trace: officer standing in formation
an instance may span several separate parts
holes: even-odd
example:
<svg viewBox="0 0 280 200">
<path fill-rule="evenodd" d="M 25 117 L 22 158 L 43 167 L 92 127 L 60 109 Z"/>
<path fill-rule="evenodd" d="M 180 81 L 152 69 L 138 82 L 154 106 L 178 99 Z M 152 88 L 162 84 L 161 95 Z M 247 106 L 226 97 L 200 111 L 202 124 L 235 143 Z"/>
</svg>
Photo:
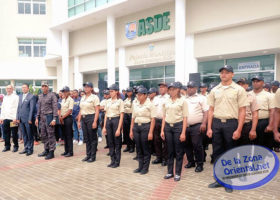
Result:
<svg viewBox="0 0 280 200">
<path fill-rule="evenodd" d="M 103 127 L 104 127 L 105 112 L 105 108 L 107 100 L 110 98 L 110 94 L 109 90 L 105 90 L 103 91 L 103 95 L 104 99 L 100 102 L 100 111 L 101 119 L 100 126 Z M 108 139 L 107 135 L 105 135 L 106 141 L 106 146 L 103 148 L 106 148 L 104 149 L 109 148 L 108 145 Z"/>
<path fill-rule="evenodd" d="M 189 113 L 188 120 L 188 125 L 186 133 L 186 151 L 188 162 L 188 164 L 184 167 L 188 168 L 195 167 L 195 161 L 196 165 L 195 172 L 199 172 L 203 171 L 204 152 L 203 147 L 203 136 L 206 132 L 207 118 L 209 106 L 207 105 L 207 101 L 206 97 L 197 93 L 198 86 L 195 82 L 191 81 L 187 85 L 187 94 L 186 101 L 187 99 Z M 194 159 L 194 153 L 196 159 Z"/>
<path fill-rule="evenodd" d="M 54 158 L 54 152 L 56 148 L 56 144 L 55 131 L 56 120 L 58 119 L 58 112 L 57 99 L 55 94 L 51 92 L 49 92 L 49 86 L 47 82 L 44 81 L 41 83 L 41 87 L 43 94 L 39 95 L 38 106 L 38 110 L 36 119 L 35 123 L 38 128 L 39 121 L 40 119 L 41 137 L 42 141 L 44 144 L 44 151 L 37 156 L 41 157 L 45 157 L 46 160 Z"/>
<path fill-rule="evenodd" d="M 153 137 L 153 132 L 155 125 L 155 121 L 156 111 L 154 106 L 151 102 L 147 97 L 148 92 L 146 88 L 142 87 L 138 89 L 138 96 L 137 94 L 138 103 L 135 104 L 133 108 L 131 127 L 130 134 L 131 139 L 135 140 L 138 157 L 139 166 L 133 173 L 139 173 L 143 175 L 149 172 L 149 168 L 151 156 L 151 151 L 149 147 L 149 141 L 152 141 Z"/>
</svg>

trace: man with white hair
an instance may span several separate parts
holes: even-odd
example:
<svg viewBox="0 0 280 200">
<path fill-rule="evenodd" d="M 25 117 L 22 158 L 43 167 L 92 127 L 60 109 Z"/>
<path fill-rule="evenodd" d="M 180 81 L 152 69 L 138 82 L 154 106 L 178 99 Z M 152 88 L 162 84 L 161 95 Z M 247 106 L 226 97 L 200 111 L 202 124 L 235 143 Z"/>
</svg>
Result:
<svg viewBox="0 0 280 200">
<path fill-rule="evenodd" d="M 6 88 L 7 95 L 5 96 L 4 97 L 1 109 L 0 122 L 3 126 L 3 130 L 5 139 L 5 147 L 3 150 L 3 152 L 9 151 L 11 146 L 10 140 L 11 136 L 11 132 L 13 134 L 12 135 L 14 146 L 13 152 L 17 152 L 18 150 L 18 127 L 16 118 L 19 99 L 19 97 L 15 94 L 13 93 L 14 89 L 13 85 L 8 85 Z"/>
</svg>

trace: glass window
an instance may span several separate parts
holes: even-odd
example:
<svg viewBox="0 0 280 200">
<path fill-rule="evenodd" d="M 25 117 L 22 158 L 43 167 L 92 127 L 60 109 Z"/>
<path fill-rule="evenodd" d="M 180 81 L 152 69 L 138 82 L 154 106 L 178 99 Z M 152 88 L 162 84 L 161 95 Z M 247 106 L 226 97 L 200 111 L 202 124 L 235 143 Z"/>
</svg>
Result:
<svg viewBox="0 0 280 200">
<path fill-rule="evenodd" d="M 68 17 L 71 17 L 75 15 L 75 7 L 68 10 Z"/>
<path fill-rule="evenodd" d="M 18 13 L 21 14 L 31 14 L 31 0 L 18 0 Z"/>
<path fill-rule="evenodd" d="M 26 84 L 25 83 L 29 85 L 33 85 L 33 80 L 15 80 L 15 86 L 22 86 L 22 84 Z"/>
<path fill-rule="evenodd" d="M 88 10 L 90 10 L 95 7 L 95 1 L 94 0 L 90 0 L 86 2 L 85 4 L 85 8 L 86 12 Z"/>
<path fill-rule="evenodd" d="M 35 3 L 37 4 L 33 4 L 33 14 L 39 14 L 39 4 Z"/>
<path fill-rule="evenodd" d="M 96 6 L 101 6 L 108 3 L 107 0 L 96 0 Z"/>
<path fill-rule="evenodd" d="M 9 80 L 0 80 L 0 86 L 6 86 L 12 83 L 11 82 L 10 80 Z"/>
<path fill-rule="evenodd" d="M 30 14 L 31 12 L 31 4 L 27 3 L 25 5 L 25 14 Z"/>
<path fill-rule="evenodd" d="M 68 0 L 68 8 L 74 6 L 75 4 L 75 0 Z"/>
<path fill-rule="evenodd" d="M 18 13 L 20 14 L 24 14 L 24 3 L 18 3 Z"/>
<path fill-rule="evenodd" d="M 168 77 L 175 77 L 175 66 L 174 65 L 172 66 L 166 66 L 165 71 L 165 76 Z"/>
<path fill-rule="evenodd" d="M 33 56 L 34 57 L 44 57 L 46 54 L 46 39 L 18 39 L 19 47 L 19 56 L 24 57 L 29 57 Z"/>
<path fill-rule="evenodd" d="M 42 15 L 46 14 L 46 5 L 44 4 L 40 4 L 40 14 Z"/>
<path fill-rule="evenodd" d="M 79 14 L 84 12 L 85 8 L 84 10 L 84 4 L 82 4 L 78 6 L 75 8 L 75 14 Z"/>
</svg>

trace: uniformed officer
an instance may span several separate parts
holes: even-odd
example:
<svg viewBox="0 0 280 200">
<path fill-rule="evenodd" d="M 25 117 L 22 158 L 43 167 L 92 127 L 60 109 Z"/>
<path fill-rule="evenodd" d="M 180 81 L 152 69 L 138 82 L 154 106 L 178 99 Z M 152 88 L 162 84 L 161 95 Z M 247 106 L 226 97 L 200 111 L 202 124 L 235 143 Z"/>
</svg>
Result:
<svg viewBox="0 0 280 200">
<path fill-rule="evenodd" d="M 277 81 L 272 81 L 271 84 L 271 93 L 276 93 L 276 92 L 278 89 L 280 84 L 279 81 L 275 80 Z"/>
<path fill-rule="evenodd" d="M 280 137 L 279 128 L 280 122 L 279 124 L 280 120 L 280 89 L 278 89 L 275 94 L 274 99 L 275 104 L 274 121 L 273 131 L 274 133 L 274 140 L 279 143 L 280 143 Z"/>
<path fill-rule="evenodd" d="M 101 120 L 100 125 L 102 129 L 104 126 L 105 110 L 106 103 L 109 98 L 110 98 L 110 94 L 109 90 L 105 90 L 103 91 L 103 95 L 104 99 L 100 102 L 100 110 Z M 108 143 L 108 139 L 107 135 L 105 136 L 106 140 L 106 146 L 103 148 L 105 149 L 109 148 Z"/>
<path fill-rule="evenodd" d="M 121 131 L 123 122 L 124 110 L 124 105 L 123 101 L 120 97 L 119 90 L 119 86 L 115 84 L 113 84 L 107 89 L 109 89 L 111 98 L 106 102 L 105 111 L 106 111 L 103 130 L 103 134 L 107 134 L 109 146 L 109 151 L 111 159 L 111 163 L 107 166 L 110 167 L 115 168 L 119 167 L 121 158 L 121 154 L 122 140 Z"/>
<path fill-rule="evenodd" d="M 271 89 L 271 85 L 268 81 L 267 83 L 264 83 L 263 89 L 267 92 L 269 92 L 270 94 Z"/>
<path fill-rule="evenodd" d="M 78 118 L 78 128 L 82 128 L 83 132 L 84 140 L 86 144 L 86 157 L 82 160 L 83 162 L 87 161 L 89 163 L 94 162 L 96 159 L 97 143 L 98 145 L 97 136 L 98 122 L 100 101 L 97 95 L 92 94 L 93 90 L 93 85 L 91 82 L 87 82 L 83 84 L 85 95 L 82 96 L 80 103 L 80 112 Z"/>
<path fill-rule="evenodd" d="M 187 95 L 187 88 L 188 90 L 187 86 L 184 85 L 184 87 L 183 85 L 180 91 L 182 97 L 186 97 Z"/>
<path fill-rule="evenodd" d="M 162 166 L 166 166 L 167 164 L 168 157 L 167 146 L 166 140 L 163 140 L 161 137 L 162 122 L 163 116 L 163 104 L 168 100 L 169 96 L 167 93 L 168 87 L 166 83 L 162 82 L 163 83 L 159 83 L 159 95 L 155 97 L 155 98 L 153 102 L 156 108 L 156 113 L 155 126 L 153 134 L 153 141 L 156 155 L 156 159 L 152 161 L 152 164 L 157 164 L 161 163 Z"/>
<path fill-rule="evenodd" d="M 44 144 L 44 151 L 40 154 L 37 156 L 41 157 L 45 157 L 46 160 L 54 158 L 54 152 L 56 148 L 56 144 L 55 131 L 56 120 L 58 119 L 58 113 L 57 98 L 55 94 L 49 91 L 49 86 L 47 82 L 43 81 L 41 84 L 41 86 L 43 94 L 39 95 L 38 106 L 38 110 L 36 119 L 35 123 L 37 127 L 38 126 L 38 122 L 40 119 L 41 139 Z"/>
<path fill-rule="evenodd" d="M 174 177 L 174 181 L 179 181 L 181 176 L 182 167 L 185 141 L 186 137 L 187 120 L 188 114 L 188 106 L 186 101 L 184 97 L 181 97 L 180 92 L 182 85 L 180 82 L 172 82 L 168 87 L 169 92 L 170 96 L 167 100 L 163 105 L 163 115 L 161 135 L 162 139 L 165 139 L 167 143 L 168 153 L 168 172 L 164 179 L 169 179 Z M 174 158 L 176 159 L 175 178 L 174 175 L 173 169 L 174 167 Z"/>
<path fill-rule="evenodd" d="M 132 116 L 132 118 L 130 134 L 131 139 L 133 139 L 134 137 L 138 154 L 138 160 L 139 164 L 138 168 L 133 172 L 135 173 L 139 173 L 143 175 L 144 174 L 148 173 L 151 156 L 151 152 L 149 147 L 149 143 L 153 138 L 153 131 L 155 124 L 155 108 L 153 104 L 147 97 L 148 90 L 142 87 L 138 89 L 138 103 L 134 105 Z"/>
<path fill-rule="evenodd" d="M 207 101 L 206 97 L 197 93 L 198 85 L 194 81 L 190 81 L 187 85 L 188 86 L 186 101 L 187 99 L 189 113 L 188 120 L 188 125 L 186 133 L 186 151 L 187 155 L 188 163 L 185 168 L 195 167 L 195 161 L 196 165 L 195 172 L 199 172 L 203 171 L 204 152 L 203 147 L 203 136 L 206 132 L 207 118 L 209 106 L 207 105 Z M 194 161 L 194 153 L 196 159 Z"/>
<path fill-rule="evenodd" d="M 204 96 L 207 96 L 208 94 L 207 90 L 208 90 L 207 84 L 203 83 L 201 83 L 200 86 L 200 94 Z"/>
<path fill-rule="evenodd" d="M 240 86 L 231 80 L 234 76 L 233 69 L 231 66 L 226 65 L 219 69 L 221 82 L 219 85 L 213 88 L 208 96 L 208 104 L 210 107 L 208 113 L 208 127 L 207 134 L 209 138 L 212 138 L 213 153 L 213 157 L 214 161 L 218 159 L 223 153 L 232 148 L 236 146 L 236 141 L 240 138 L 242 129 L 245 120 L 246 106 L 250 104 L 248 104 L 246 91 Z M 207 187 L 212 188 L 222 187 L 218 182 L 214 182 Z M 228 188 L 224 188 L 228 192 L 232 192 L 232 189 Z"/>
<path fill-rule="evenodd" d="M 149 98 L 152 103 L 154 99 L 157 95 L 158 90 L 155 88 L 153 87 L 149 89 L 148 92 L 148 98 Z"/>
<path fill-rule="evenodd" d="M 135 150 L 135 142 L 130 138 L 129 133 L 130 135 L 130 131 L 132 112 L 132 103 L 134 99 L 133 98 L 133 88 L 130 87 L 126 89 L 126 96 L 127 96 L 125 100 L 124 101 L 124 116 L 123 127 L 124 141 L 126 142 L 127 146 L 125 150 L 122 152 L 126 152 L 133 153 Z"/>
<path fill-rule="evenodd" d="M 62 126 L 62 129 L 65 140 L 65 146 L 64 144 L 65 150 L 65 152 L 61 154 L 62 156 L 69 157 L 73 156 L 73 120 L 72 113 L 74 105 L 74 101 L 70 96 L 70 88 L 67 86 L 65 86 L 62 90 L 64 97 L 62 100 L 61 104 L 61 108 L 59 111 L 59 119 Z"/>
<path fill-rule="evenodd" d="M 264 81 L 263 77 L 259 76 L 255 76 L 251 79 L 252 81 L 253 89 L 254 90 L 249 93 L 256 96 L 257 104 L 259 105 L 258 118 L 259 118 L 258 123 L 256 130 L 257 134 L 256 144 L 268 147 L 268 148 L 272 149 L 274 143 L 272 130 L 273 132 L 273 126 L 274 104 L 274 100 L 272 94 L 268 92 L 263 89 Z"/>
<path fill-rule="evenodd" d="M 246 107 L 246 111 L 245 122 L 242 129 L 241 136 L 238 143 L 240 145 L 247 145 L 252 143 L 252 140 L 255 140 L 257 136 L 256 133 L 256 129 L 258 121 L 258 112 L 259 108 L 257 103 L 255 95 L 254 95 L 251 93 L 247 93 L 247 97 L 249 105 L 249 106 Z M 247 90 L 248 86 L 248 81 L 244 78 L 242 78 L 238 80 L 237 83 L 238 84 L 246 90 Z"/>
</svg>

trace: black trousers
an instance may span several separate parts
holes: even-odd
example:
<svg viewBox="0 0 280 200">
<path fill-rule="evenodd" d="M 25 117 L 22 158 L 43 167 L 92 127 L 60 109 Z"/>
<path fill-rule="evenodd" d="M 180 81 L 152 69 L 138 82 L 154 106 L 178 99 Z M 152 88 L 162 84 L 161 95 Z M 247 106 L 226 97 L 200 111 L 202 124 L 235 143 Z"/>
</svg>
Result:
<svg viewBox="0 0 280 200">
<path fill-rule="evenodd" d="M 93 125 L 95 115 L 93 114 L 89 114 L 91 115 L 86 115 L 82 117 L 82 126 L 84 141 L 86 144 L 86 153 L 87 157 L 91 158 L 96 159 L 97 143 L 97 128 L 95 129 L 92 128 L 92 123 Z"/>
<path fill-rule="evenodd" d="M 167 143 L 168 155 L 168 174 L 174 174 L 174 158 L 176 158 L 176 161 L 175 174 L 180 176 L 181 174 L 183 161 L 184 151 L 184 145 L 186 144 L 180 141 L 180 136 L 182 132 L 183 124 L 183 122 L 179 122 L 175 124 L 171 125 L 166 122 L 164 127 L 165 139 Z"/>
<path fill-rule="evenodd" d="M 65 152 L 68 153 L 74 154 L 73 153 L 73 119 L 71 115 L 67 117 L 64 120 L 64 124 L 62 126 L 62 131 L 65 139 L 65 143 L 64 148 L 65 146 Z"/>
<path fill-rule="evenodd" d="M 237 119 L 230 119 L 225 121 L 227 122 L 223 122 L 219 119 L 215 118 L 213 119 L 212 128 L 213 133 L 212 137 L 213 155 L 213 160 L 216 161 L 222 154 L 228 150 L 234 148 L 236 145 L 237 147 L 237 141 L 236 141 L 232 139 L 233 133 L 237 128 L 238 127 L 238 123 Z"/>
<path fill-rule="evenodd" d="M 124 115 L 123 127 L 124 141 L 127 145 L 128 148 L 130 149 L 134 149 L 135 147 L 135 142 L 129 137 L 131 125 L 131 120 L 132 114 L 126 113 Z"/>
<path fill-rule="evenodd" d="M 203 133 L 200 132 L 200 129 L 201 123 L 197 123 L 199 124 L 195 124 L 188 127 L 186 131 L 186 151 L 188 162 L 193 163 L 196 161 L 197 165 L 203 165 L 204 155 L 204 151 L 202 143 L 203 139 Z M 195 158 L 194 160 L 194 156 L 195 154 Z"/>
<path fill-rule="evenodd" d="M 254 142 L 249 139 L 249 134 L 251 130 L 252 126 L 252 122 L 247 122 L 249 123 L 244 123 L 241 134 L 241 136 L 237 142 L 238 147 L 239 146 L 244 145 L 254 144 Z"/>
<path fill-rule="evenodd" d="M 111 158 L 111 162 L 116 164 L 120 164 L 121 156 L 122 138 L 121 133 L 120 136 L 116 137 L 115 134 L 118 128 L 120 117 L 116 117 L 112 118 L 107 117 L 106 126 L 107 135 L 108 139 L 109 153 Z"/>
<path fill-rule="evenodd" d="M 3 122 L 3 129 L 5 141 L 5 147 L 9 148 L 11 147 L 10 140 L 12 134 L 12 136 L 15 149 L 19 147 L 18 142 L 18 127 L 10 127 L 10 123 L 14 120 L 5 119 Z"/>
<path fill-rule="evenodd" d="M 150 123 L 146 123 L 141 125 L 139 125 L 136 123 L 135 122 L 133 129 L 133 134 L 136 145 L 136 147 L 138 154 L 139 169 L 148 170 L 149 168 L 151 157 L 151 151 L 148 139 L 148 135 L 150 128 Z"/>
<path fill-rule="evenodd" d="M 161 136 L 162 120 L 160 119 L 156 119 L 155 124 L 155 126 L 153 134 L 154 137 L 153 140 L 155 151 L 157 158 L 163 160 L 167 161 L 168 159 L 167 144 L 166 140 L 162 140 Z"/>
<path fill-rule="evenodd" d="M 256 130 L 257 134 L 257 137 L 255 143 L 258 145 L 264 146 L 272 150 L 274 145 L 274 139 L 273 132 L 264 132 L 266 127 L 267 127 L 269 123 L 269 119 L 259 119 L 258 122 Z"/>
</svg>

